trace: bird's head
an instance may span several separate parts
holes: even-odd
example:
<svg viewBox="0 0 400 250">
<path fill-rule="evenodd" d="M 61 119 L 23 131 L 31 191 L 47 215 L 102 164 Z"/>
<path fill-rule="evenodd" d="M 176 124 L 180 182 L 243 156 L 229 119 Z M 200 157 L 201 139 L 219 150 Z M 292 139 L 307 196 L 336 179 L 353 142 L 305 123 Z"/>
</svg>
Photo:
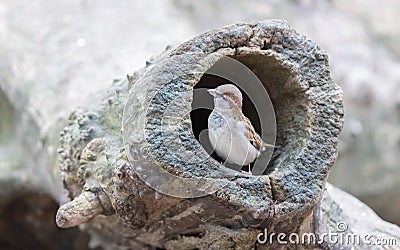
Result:
<svg viewBox="0 0 400 250">
<path fill-rule="evenodd" d="M 240 109 L 241 111 L 242 105 L 242 95 L 240 91 L 235 85 L 231 84 L 223 84 L 225 85 L 221 85 L 214 89 L 209 89 L 208 91 L 213 97 L 214 95 L 214 101 L 215 109 L 220 111 L 225 110 Z"/>
</svg>

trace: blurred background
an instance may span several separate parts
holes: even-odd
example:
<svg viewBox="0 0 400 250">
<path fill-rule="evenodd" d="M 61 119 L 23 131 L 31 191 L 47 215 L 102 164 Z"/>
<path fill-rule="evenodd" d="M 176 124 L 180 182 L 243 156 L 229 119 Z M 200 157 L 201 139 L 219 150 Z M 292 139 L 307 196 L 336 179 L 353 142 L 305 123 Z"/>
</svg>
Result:
<svg viewBox="0 0 400 250">
<path fill-rule="evenodd" d="M 22 135 L 12 135 L 12 126 L 6 122 L 10 119 L 9 106 L 18 103 L 35 116 L 36 120 L 50 131 L 52 121 L 68 115 L 71 110 L 84 102 L 88 96 L 110 85 L 113 79 L 121 78 L 145 65 L 145 61 L 163 51 L 167 45 L 176 44 L 204 31 L 237 22 L 247 22 L 272 18 L 286 19 L 290 26 L 321 45 L 329 53 L 332 76 L 343 89 L 345 102 L 345 125 L 340 140 L 339 157 L 329 177 L 330 182 L 356 196 L 376 211 L 384 219 L 400 226 L 400 29 L 397 22 L 400 9 L 400 0 L 352 0 L 242 0 L 162 0 L 158 1 L 104 0 L 0 0 L 0 129 L 0 163 L 17 161 L 21 155 L 18 148 L 13 148 L 9 142 Z"/>
</svg>

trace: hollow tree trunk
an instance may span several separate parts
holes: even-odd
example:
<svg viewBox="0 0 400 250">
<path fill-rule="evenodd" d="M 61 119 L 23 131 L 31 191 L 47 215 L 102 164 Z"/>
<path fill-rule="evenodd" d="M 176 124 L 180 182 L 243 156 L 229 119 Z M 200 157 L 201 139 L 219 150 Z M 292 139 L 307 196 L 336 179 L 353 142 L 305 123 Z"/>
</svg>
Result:
<svg viewBox="0 0 400 250">
<path fill-rule="evenodd" d="M 262 244 L 256 241 L 264 231 L 289 234 L 322 233 L 334 230 L 337 223 L 345 222 L 353 232 L 362 232 L 355 226 L 358 220 L 350 220 L 346 212 L 340 210 L 341 197 L 334 195 L 341 192 L 330 186 L 324 196 L 326 180 L 337 155 L 337 144 L 343 121 L 342 91 L 331 79 L 327 55 L 318 45 L 299 34 L 282 21 L 271 20 L 248 24 L 236 24 L 202 34 L 174 48 L 168 48 L 157 58 L 148 62 L 146 67 L 128 76 L 127 80 L 115 81 L 110 88 L 91 99 L 85 107 L 75 110 L 69 117 L 60 137 L 59 164 L 61 174 L 38 164 L 28 175 L 29 181 L 37 170 L 48 176 L 45 183 L 40 183 L 41 177 L 26 186 L 53 190 L 50 195 L 61 201 L 64 194 L 58 184 L 60 179 L 71 200 L 59 208 L 55 222 L 61 227 L 79 226 L 92 235 L 92 244 L 110 248 L 161 248 L 174 249 L 210 248 L 261 249 L 271 247 L 270 243 Z M 214 70 L 225 58 L 232 58 L 247 66 L 259 79 L 269 94 L 276 113 L 278 147 L 263 176 L 252 176 L 224 167 L 217 161 L 209 157 L 192 132 L 192 121 L 189 115 L 194 96 L 194 89 L 206 72 Z M 382 231 L 373 237 L 398 236 L 399 228 L 384 223 L 375 218 L 369 224 L 380 223 Z M 343 246 L 325 240 L 311 245 L 299 244 L 300 248 Z M 26 187 L 21 181 L 17 181 L 19 191 Z M 350 197 L 346 204 L 357 204 Z M 58 126 L 54 125 L 52 130 L 55 136 Z M 275 239 L 271 246 L 280 246 Z M 49 140 L 51 145 L 57 145 L 53 140 Z M 48 152 L 49 159 L 55 154 Z"/>
</svg>

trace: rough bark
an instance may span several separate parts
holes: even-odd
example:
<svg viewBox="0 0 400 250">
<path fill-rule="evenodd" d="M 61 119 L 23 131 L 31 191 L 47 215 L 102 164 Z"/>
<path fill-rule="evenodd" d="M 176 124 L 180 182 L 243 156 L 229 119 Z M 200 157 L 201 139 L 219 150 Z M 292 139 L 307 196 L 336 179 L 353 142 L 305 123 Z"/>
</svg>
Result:
<svg viewBox="0 0 400 250">
<path fill-rule="evenodd" d="M 110 202 L 114 215 L 99 219 L 95 218 L 88 224 L 88 228 L 108 228 L 117 217 L 119 223 L 130 226 L 123 228 L 132 237 L 130 241 L 138 245 L 170 248 L 179 244 L 206 246 L 212 242 L 213 246 L 223 246 L 234 245 L 247 248 L 254 245 L 258 232 L 264 228 L 277 232 L 298 232 L 302 230 L 313 230 L 312 226 L 303 228 L 302 224 L 309 219 L 315 206 L 320 202 L 329 170 L 336 157 L 337 137 L 342 126 L 343 113 L 341 89 L 330 78 L 327 55 L 318 45 L 297 33 L 281 21 L 273 20 L 250 24 L 237 24 L 208 32 L 166 52 L 143 69 L 130 76 L 128 81 L 116 82 L 107 92 L 105 96 L 85 110 L 75 112 L 69 119 L 69 124 L 62 133 L 60 154 L 63 182 L 72 199 L 80 197 L 82 192 L 105 193 Z M 252 177 L 221 166 L 206 154 L 191 132 L 191 121 L 188 115 L 193 97 L 190 93 L 206 71 L 222 59 L 222 55 L 233 57 L 246 65 L 260 78 L 271 97 L 277 116 L 277 143 L 282 146 L 270 166 L 267 175 Z M 222 187 L 215 192 L 205 196 L 199 190 L 199 198 L 185 199 L 163 195 L 150 188 L 134 174 L 149 169 L 148 175 L 159 176 L 164 170 L 183 179 L 160 181 L 158 189 L 173 188 L 178 192 L 188 180 L 193 183 L 192 189 L 205 183 L 198 182 L 196 178 L 206 178 L 207 184 Z M 176 125 L 167 133 L 162 125 L 162 114 L 167 106 Z M 68 203 L 60 208 L 58 224 L 63 227 L 76 226 L 75 220 L 67 221 L 63 214 Z M 87 208 L 92 205 L 89 201 L 86 206 L 77 202 L 76 216 L 81 218 L 84 208 L 92 211 L 88 219 L 97 215 L 97 210 Z M 166 144 L 175 136 L 180 136 L 186 150 L 180 151 L 178 144 Z M 201 164 L 186 164 L 181 159 L 196 162 L 202 158 Z M 197 241 L 189 240 L 185 235 L 197 235 Z M 122 142 L 121 126 L 125 136 L 126 148 Z M 179 159 L 172 154 L 179 151 Z M 171 103 L 178 98 L 180 103 Z M 98 208 L 104 207 L 98 202 Z M 125 107 L 124 121 L 122 116 Z"/>
</svg>

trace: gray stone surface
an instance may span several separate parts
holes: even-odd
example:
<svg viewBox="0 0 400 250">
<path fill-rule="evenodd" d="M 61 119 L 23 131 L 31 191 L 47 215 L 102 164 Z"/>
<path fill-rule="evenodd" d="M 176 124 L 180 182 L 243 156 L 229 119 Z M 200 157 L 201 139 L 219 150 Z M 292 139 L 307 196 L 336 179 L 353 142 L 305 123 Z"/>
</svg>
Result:
<svg viewBox="0 0 400 250">
<path fill-rule="evenodd" d="M 337 237 L 333 237 L 331 241 L 327 245 L 329 248 L 338 249 L 399 249 L 400 245 L 400 228 L 393 224 L 384 221 L 379 218 L 374 211 L 354 197 L 328 183 L 326 191 L 320 205 L 320 218 L 322 226 L 319 229 L 320 236 L 324 233 L 328 234 L 329 232 L 333 234 L 337 233 Z"/>
</svg>

